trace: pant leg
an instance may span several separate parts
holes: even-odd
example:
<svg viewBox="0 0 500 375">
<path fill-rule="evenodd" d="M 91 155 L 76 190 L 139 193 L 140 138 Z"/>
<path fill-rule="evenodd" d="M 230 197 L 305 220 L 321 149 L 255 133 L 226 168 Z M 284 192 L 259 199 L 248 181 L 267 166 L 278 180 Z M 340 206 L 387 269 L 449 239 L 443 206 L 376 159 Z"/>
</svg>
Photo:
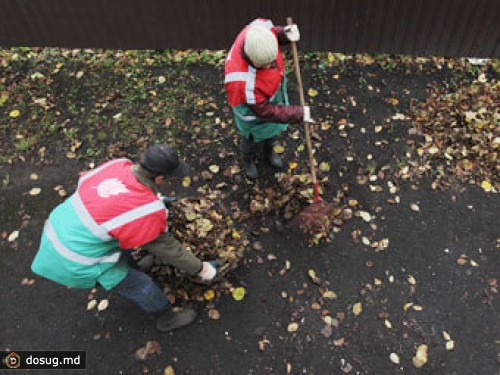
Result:
<svg viewBox="0 0 500 375">
<path fill-rule="evenodd" d="M 123 297 L 133 301 L 139 305 L 142 309 L 148 313 L 151 313 L 167 309 L 170 305 L 170 304 L 167 298 L 149 276 L 142 272 L 131 268 L 125 278 L 117 285 L 110 290 L 115 292 Z"/>
<path fill-rule="evenodd" d="M 253 137 L 254 136 L 250 135 L 249 139 L 242 137 L 240 144 L 240 149 L 244 159 L 253 161 L 257 153 L 258 147 L 257 143 L 254 142 Z"/>
<path fill-rule="evenodd" d="M 263 141 L 262 142 L 263 151 L 264 155 L 268 155 L 272 153 L 273 151 L 274 144 L 275 140 L 274 136 L 273 138 L 270 138 Z"/>
</svg>

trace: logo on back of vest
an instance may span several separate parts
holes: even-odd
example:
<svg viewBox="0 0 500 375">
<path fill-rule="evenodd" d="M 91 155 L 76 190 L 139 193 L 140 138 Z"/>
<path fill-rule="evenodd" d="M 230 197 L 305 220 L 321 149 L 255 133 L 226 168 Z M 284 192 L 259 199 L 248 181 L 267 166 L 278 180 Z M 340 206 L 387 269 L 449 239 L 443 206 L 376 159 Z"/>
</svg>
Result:
<svg viewBox="0 0 500 375">
<path fill-rule="evenodd" d="M 117 178 L 107 179 L 102 181 L 97 187 L 97 192 L 99 196 L 103 198 L 107 198 L 111 196 L 130 192 L 122 182 Z"/>
</svg>

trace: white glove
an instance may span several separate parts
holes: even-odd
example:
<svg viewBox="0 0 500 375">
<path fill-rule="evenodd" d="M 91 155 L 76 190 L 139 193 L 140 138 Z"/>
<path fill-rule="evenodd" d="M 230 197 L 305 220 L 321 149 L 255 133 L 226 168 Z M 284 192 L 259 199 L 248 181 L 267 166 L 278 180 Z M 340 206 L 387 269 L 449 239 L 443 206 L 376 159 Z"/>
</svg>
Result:
<svg viewBox="0 0 500 375">
<path fill-rule="evenodd" d="M 292 24 L 292 25 L 285 26 L 284 29 L 285 34 L 289 41 L 294 42 L 298 42 L 300 39 L 300 33 L 297 25 L 296 24 Z"/>
<path fill-rule="evenodd" d="M 309 123 L 314 123 L 314 121 L 311 117 L 310 108 L 309 106 L 304 106 L 303 108 L 304 114 L 303 121 Z"/>
<path fill-rule="evenodd" d="M 203 281 L 209 281 L 213 279 L 216 276 L 217 272 L 216 268 L 211 264 L 208 262 L 203 262 L 202 268 L 198 275 Z"/>
</svg>

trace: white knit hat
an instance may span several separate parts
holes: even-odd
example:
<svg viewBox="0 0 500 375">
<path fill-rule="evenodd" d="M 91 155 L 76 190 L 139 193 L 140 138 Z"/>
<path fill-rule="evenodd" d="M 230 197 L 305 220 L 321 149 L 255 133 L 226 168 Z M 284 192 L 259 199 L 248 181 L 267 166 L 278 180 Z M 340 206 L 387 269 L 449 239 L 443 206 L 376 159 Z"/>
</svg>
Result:
<svg viewBox="0 0 500 375">
<path fill-rule="evenodd" d="M 254 25 L 249 28 L 245 37 L 244 50 L 247 55 L 254 64 L 269 64 L 275 60 L 278 52 L 278 45 L 277 38 L 271 30 L 261 25 Z"/>
</svg>

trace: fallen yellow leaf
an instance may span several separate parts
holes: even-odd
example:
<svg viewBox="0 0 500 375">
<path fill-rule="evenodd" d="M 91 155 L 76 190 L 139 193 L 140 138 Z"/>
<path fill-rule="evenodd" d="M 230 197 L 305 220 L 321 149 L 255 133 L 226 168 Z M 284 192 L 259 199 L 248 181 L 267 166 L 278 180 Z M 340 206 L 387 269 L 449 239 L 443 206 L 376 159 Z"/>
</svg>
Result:
<svg viewBox="0 0 500 375">
<path fill-rule="evenodd" d="M 109 301 L 106 299 L 102 299 L 97 306 L 97 310 L 100 311 L 106 310 L 109 305 Z"/>
<path fill-rule="evenodd" d="M 12 242 L 16 240 L 19 236 L 19 232 L 20 231 L 16 230 L 14 231 L 9 235 L 8 240 L 10 242 Z"/>
<path fill-rule="evenodd" d="M 290 323 L 287 328 L 287 331 L 292 333 L 297 331 L 298 329 L 298 323 L 294 322 L 292 323 Z"/>
<path fill-rule="evenodd" d="M 390 355 L 390 359 L 394 364 L 398 364 L 400 363 L 400 359 L 398 355 L 395 353 L 391 353 Z"/>
<path fill-rule="evenodd" d="M 329 163 L 327 162 L 321 162 L 319 166 L 319 168 L 322 172 L 326 172 L 330 171 L 331 167 Z"/>
<path fill-rule="evenodd" d="M 19 117 L 20 113 L 20 111 L 16 109 L 17 110 L 12 110 L 9 114 L 9 115 L 11 118 L 15 118 Z"/>
<path fill-rule="evenodd" d="M 93 299 L 89 301 L 87 306 L 87 310 L 91 310 L 95 308 L 97 305 L 97 301 L 94 299 Z"/>
<path fill-rule="evenodd" d="M 210 301 L 214 299 L 215 297 L 215 293 L 213 289 L 207 289 L 209 290 L 205 291 L 203 295 L 205 300 Z"/>
<path fill-rule="evenodd" d="M 453 350 L 455 346 L 455 342 L 452 340 L 448 340 L 450 341 L 447 341 L 445 346 L 448 351 L 449 351 Z"/>
<path fill-rule="evenodd" d="M 336 299 L 337 297 L 336 293 L 332 291 L 328 290 L 326 291 L 322 294 L 323 299 L 324 298 L 331 299 Z"/>
<path fill-rule="evenodd" d="M 316 97 L 318 95 L 318 91 L 314 89 L 310 88 L 308 91 L 308 95 L 311 97 Z"/>
<path fill-rule="evenodd" d="M 424 366 L 427 362 L 428 358 L 428 353 L 427 355 L 428 350 L 428 346 L 424 344 L 423 344 L 418 347 L 416 354 L 412 359 L 412 362 L 415 367 L 420 368 Z"/>
<path fill-rule="evenodd" d="M 407 303 L 403 305 L 403 310 L 406 312 L 410 307 L 414 305 L 414 303 Z"/>
<path fill-rule="evenodd" d="M 356 316 L 360 315 L 363 309 L 362 304 L 359 302 L 353 305 L 352 311 L 355 316 Z"/>
<path fill-rule="evenodd" d="M 493 191 L 492 190 L 492 185 L 489 181 L 485 180 L 483 182 L 482 180 L 481 187 L 487 192 Z"/>
<path fill-rule="evenodd" d="M 210 165 L 209 168 L 210 172 L 214 173 L 215 174 L 219 172 L 220 168 L 218 165 Z"/>
<path fill-rule="evenodd" d="M 38 195 L 39 193 L 40 195 L 41 189 L 41 188 L 35 187 L 36 188 L 32 188 L 29 192 L 29 195 L 34 196 Z"/>
<path fill-rule="evenodd" d="M 278 144 L 276 145 L 275 145 L 273 149 L 276 154 L 282 154 L 285 150 L 283 146 Z"/>
<path fill-rule="evenodd" d="M 232 293 L 233 299 L 237 301 L 240 301 L 244 299 L 246 291 L 245 290 L 243 287 L 238 287 L 234 289 L 233 288 Z"/>
</svg>

